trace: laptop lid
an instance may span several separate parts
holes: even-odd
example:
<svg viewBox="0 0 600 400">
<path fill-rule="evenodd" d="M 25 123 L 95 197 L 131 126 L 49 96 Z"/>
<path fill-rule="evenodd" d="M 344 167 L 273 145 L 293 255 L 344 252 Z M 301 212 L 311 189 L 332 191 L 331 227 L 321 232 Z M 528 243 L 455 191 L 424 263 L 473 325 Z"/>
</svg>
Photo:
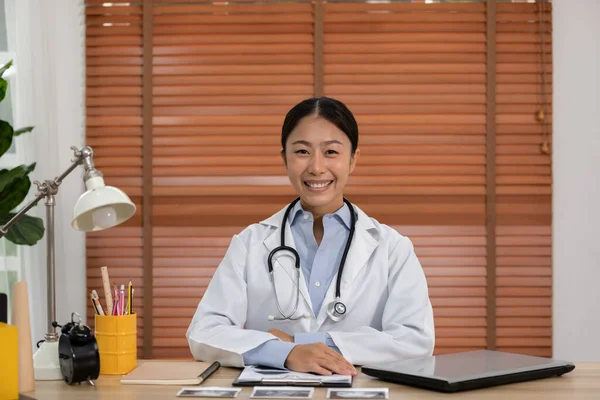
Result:
<svg viewBox="0 0 600 400">
<path fill-rule="evenodd" d="M 367 365 L 362 367 L 362 372 L 368 375 L 397 383 L 429 389 L 443 391 L 455 391 L 472 389 L 541 378 L 559 375 L 572 371 L 575 367 L 572 363 L 555 359 L 487 350 L 473 351 L 409 359 L 380 365 Z"/>
</svg>

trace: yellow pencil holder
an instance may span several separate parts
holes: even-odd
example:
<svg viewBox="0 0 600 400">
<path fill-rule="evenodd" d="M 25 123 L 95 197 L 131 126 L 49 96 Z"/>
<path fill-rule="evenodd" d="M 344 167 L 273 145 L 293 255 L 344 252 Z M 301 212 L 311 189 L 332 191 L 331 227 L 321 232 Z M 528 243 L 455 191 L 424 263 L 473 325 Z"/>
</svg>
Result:
<svg viewBox="0 0 600 400">
<path fill-rule="evenodd" d="M 19 398 L 18 387 L 18 330 L 16 326 L 0 323 L 0 400 L 15 400 Z"/>
<path fill-rule="evenodd" d="M 137 338 L 136 313 L 130 315 L 116 316 L 107 316 L 95 315 L 95 334 L 100 357 L 100 374 L 115 375 L 119 375 L 126 374 L 136 368 L 137 362 Z"/>
</svg>

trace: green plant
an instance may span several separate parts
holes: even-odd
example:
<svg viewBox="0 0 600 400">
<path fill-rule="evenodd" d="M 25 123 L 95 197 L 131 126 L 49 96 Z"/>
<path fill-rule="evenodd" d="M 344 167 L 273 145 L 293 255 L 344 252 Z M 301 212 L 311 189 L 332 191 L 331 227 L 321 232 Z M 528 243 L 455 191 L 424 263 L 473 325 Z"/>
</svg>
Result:
<svg viewBox="0 0 600 400">
<path fill-rule="evenodd" d="M 0 226 L 6 224 L 14 215 L 13 210 L 22 203 L 28 193 L 31 186 L 31 182 L 28 175 L 35 169 L 35 163 L 28 165 L 21 165 L 10 169 L 0 169 Z M 43 221 L 39 218 L 25 215 L 10 228 L 5 236 L 6 239 L 18 245 L 34 245 L 43 237 L 44 231 Z M 10 148 L 14 137 L 32 131 L 34 127 L 27 127 L 16 130 L 6 121 L 0 120 L 0 157 Z M 8 82 L 2 78 L 3 74 L 12 66 L 12 61 L 10 61 L 0 68 L 0 103 L 4 100 L 8 87 Z"/>
</svg>

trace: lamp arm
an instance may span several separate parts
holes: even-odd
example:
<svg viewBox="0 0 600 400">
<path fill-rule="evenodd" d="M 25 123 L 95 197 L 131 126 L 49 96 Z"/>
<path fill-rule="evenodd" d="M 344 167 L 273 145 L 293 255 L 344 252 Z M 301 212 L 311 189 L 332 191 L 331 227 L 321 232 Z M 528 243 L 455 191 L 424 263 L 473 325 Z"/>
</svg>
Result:
<svg viewBox="0 0 600 400">
<path fill-rule="evenodd" d="M 0 227 L 0 238 L 4 237 L 8 232 L 12 225 L 19 221 L 23 216 L 43 198 L 57 194 L 59 186 L 66 177 L 79 165 L 84 164 L 86 172 L 86 178 L 93 176 L 101 176 L 101 173 L 95 167 L 92 159 L 93 155 L 93 151 L 90 146 L 85 146 L 80 149 L 73 146 L 71 148 L 74 152 L 74 158 L 71 165 L 60 175 L 53 180 L 47 180 L 42 183 L 38 181 L 34 181 L 38 189 L 35 198 L 18 212 L 5 224 Z"/>
<path fill-rule="evenodd" d="M 13 225 L 18 221 L 33 207 L 43 198 L 45 197 L 45 194 L 41 192 L 38 192 L 35 198 L 18 212 L 4 225 L 0 226 L 0 238 L 4 237 L 8 232 L 12 225 Z"/>
</svg>

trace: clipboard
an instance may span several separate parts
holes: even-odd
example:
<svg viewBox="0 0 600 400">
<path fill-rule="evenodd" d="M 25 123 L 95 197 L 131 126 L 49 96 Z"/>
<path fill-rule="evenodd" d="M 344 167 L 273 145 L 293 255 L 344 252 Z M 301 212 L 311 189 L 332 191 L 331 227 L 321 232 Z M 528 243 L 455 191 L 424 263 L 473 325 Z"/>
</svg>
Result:
<svg viewBox="0 0 600 400">
<path fill-rule="evenodd" d="M 325 376 L 308 373 L 302 373 L 288 370 L 284 370 L 265 367 L 253 366 L 246 366 L 237 377 L 232 384 L 232 386 L 298 386 L 321 387 L 331 387 L 335 388 L 348 387 L 352 387 L 353 379 L 352 375 L 337 375 Z"/>
</svg>

